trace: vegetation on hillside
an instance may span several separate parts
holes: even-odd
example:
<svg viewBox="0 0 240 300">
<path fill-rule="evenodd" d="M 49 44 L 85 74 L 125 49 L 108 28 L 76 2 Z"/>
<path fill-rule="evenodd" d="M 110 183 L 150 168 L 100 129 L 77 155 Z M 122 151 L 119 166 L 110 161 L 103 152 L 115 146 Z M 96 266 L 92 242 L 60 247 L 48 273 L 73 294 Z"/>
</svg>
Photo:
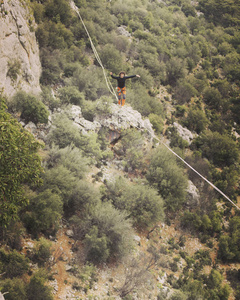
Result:
<svg viewBox="0 0 240 300">
<path fill-rule="evenodd" d="M 216 244 L 218 249 L 215 261 L 210 258 L 209 252 L 200 250 L 191 257 L 179 248 L 184 246 L 184 240 L 169 240 L 169 248 L 150 251 L 155 263 L 161 266 L 159 255 L 174 254 L 173 249 L 178 249 L 178 256 L 168 265 L 173 273 L 180 271 L 177 280 L 173 274 L 168 276 L 168 283 L 176 290 L 168 299 L 201 299 L 220 300 L 229 299 L 230 287 L 224 284 L 220 263 L 240 262 L 240 214 L 234 208 L 190 170 L 186 169 L 164 148 L 146 149 L 144 135 L 136 129 L 123 130 L 116 154 L 111 151 L 104 132 L 81 134 L 67 114 L 68 105 L 79 105 L 86 119 L 92 121 L 95 114 L 104 114 L 108 111 L 111 100 L 100 68 L 92 53 L 90 43 L 80 21 L 67 0 L 55 0 L 39 1 L 31 0 L 30 5 L 37 23 L 36 36 L 39 44 L 42 67 L 42 94 L 37 97 L 20 92 L 7 101 L 8 110 L 2 95 L 0 101 L 0 247 L 0 290 L 9 292 L 5 299 L 53 299 L 46 281 L 51 278 L 49 259 L 51 255 L 51 245 L 46 238 L 56 235 L 63 218 L 73 229 L 76 249 L 82 249 L 77 255 L 86 267 L 121 261 L 123 257 L 132 256 L 134 248 L 134 235 L 138 232 L 153 232 L 164 219 L 168 225 L 175 219 L 179 220 L 181 228 L 198 238 L 210 249 Z M 164 134 L 170 139 L 170 145 L 194 167 L 236 202 L 239 195 L 239 166 L 240 102 L 239 92 L 240 70 L 240 35 L 238 29 L 240 17 L 240 5 L 237 0 L 201 0 L 197 3 L 187 0 L 148 1 L 144 0 L 90 0 L 75 0 L 107 71 L 117 73 L 123 69 L 129 74 L 140 74 L 141 78 L 127 82 L 127 101 L 145 117 L 149 117 L 157 135 Z M 57 114 L 46 140 L 44 154 L 41 159 L 38 152 L 42 146 L 8 112 L 15 114 L 25 122 L 47 123 L 49 113 L 61 108 L 61 112 Z M 90 168 L 103 166 L 116 155 L 122 162 L 125 176 L 95 184 L 87 177 Z M 180 137 L 172 124 L 176 121 L 197 134 L 190 145 Z M 22 236 L 28 235 L 38 241 L 32 253 L 25 255 L 18 252 L 22 246 Z M 199 190 L 200 198 L 198 203 L 189 201 L 186 193 L 189 178 Z M 125 300 L 138 287 L 134 275 L 130 281 L 131 285 L 123 285 L 119 293 Z M 239 276 L 233 271 L 227 274 L 237 300 L 240 293 L 238 284 Z M 138 262 L 132 259 L 126 277 L 132 274 L 143 274 L 151 269 L 139 268 Z M 123 26 L 130 33 L 130 37 L 118 34 L 118 26 Z M 171 117 L 166 117 L 166 108 L 170 104 L 174 109 Z M 39 270 L 32 275 L 31 263 L 38 264 Z M 167 92 L 163 99 L 158 89 L 163 86 Z M 209 273 L 202 272 L 204 266 L 211 266 Z M 158 295 L 158 300 L 167 298 L 163 292 Z M 184 267 L 179 271 L 180 257 L 184 262 Z M 93 181 L 98 181 L 102 175 L 99 171 Z"/>
</svg>

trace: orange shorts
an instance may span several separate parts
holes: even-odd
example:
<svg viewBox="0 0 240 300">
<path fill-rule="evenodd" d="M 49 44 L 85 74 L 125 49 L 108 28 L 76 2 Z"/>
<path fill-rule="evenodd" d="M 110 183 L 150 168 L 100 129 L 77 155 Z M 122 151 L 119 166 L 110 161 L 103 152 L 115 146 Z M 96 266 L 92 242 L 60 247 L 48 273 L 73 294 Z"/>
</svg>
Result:
<svg viewBox="0 0 240 300">
<path fill-rule="evenodd" d="M 120 88 L 121 87 L 117 87 L 118 99 L 121 99 L 121 95 L 123 95 L 123 99 L 127 98 L 126 97 L 126 87 Z"/>
</svg>

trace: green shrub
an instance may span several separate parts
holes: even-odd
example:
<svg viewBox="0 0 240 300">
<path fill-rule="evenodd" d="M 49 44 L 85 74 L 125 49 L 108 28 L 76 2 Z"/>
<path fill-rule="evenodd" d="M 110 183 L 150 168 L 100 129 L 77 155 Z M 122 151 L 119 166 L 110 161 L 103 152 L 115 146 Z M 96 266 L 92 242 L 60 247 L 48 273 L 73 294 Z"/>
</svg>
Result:
<svg viewBox="0 0 240 300">
<path fill-rule="evenodd" d="M 92 208 L 91 214 L 84 218 L 80 218 L 75 216 L 71 219 L 75 227 L 75 238 L 80 238 L 84 237 L 83 242 L 88 246 L 86 249 L 86 257 L 93 261 L 98 263 L 110 258 L 114 258 L 119 259 L 128 253 L 132 247 L 133 243 L 133 231 L 130 220 L 126 218 L 129 216 L 125 211 L 122 212 L 116 209 L 108 202 L 104 203 L 100 203 Z M 99 260 L 95 255 L 100 255 Z"/>
<path fill-rule="evenodd" d="M 31 197 L 29 205 L 25 213 L 22 218 L 28 231 L 36 235 L 41 232 L 48 233 L 52 233 L 58 229 L 58 225 L 62 215 L 63 207 L 63 202 L 61 197 L 57 193 L 50 189 L 46 188 L 44 191 L 35 196 Z M 51 186 L 50 182 L 48 186 Z M 49 174 L 47 172 L 46 176 Z"/>
<path fill-rule="evenodd" d="M 182 169 L 177 165 L 175 157 L 165 148 L 159 146 L 158 149 L 154 150 L 151 157 L 150 164 L 148 169 L 147 178 L 149 182 L 152 186 L 157 188 L 160 194 L 163 198 L 165 202 L 165 205 L 168 209 L 175 210 L 180 207 L 185 200 L 186 193 L 187 181 Z"/>
<path fill-rule="evenodd" d="M 110 200 L 112 200 L 113 205 L 118 209 L 122 210 L 126 210 L 131 218 L 133 218 L 135 224 L 141 227 L 148 227 L 164 219 L 163 201 L 162 198 L 158 195 L 156 190 L 146 185 L 140 183 L 136 184 L 130 184 L 124 178 L 119 177 L 114 183 L 107 183 L 107 190 L 105 196 Z"/>
<path fill-rule="evenodd" d="M 45 86 L 40 87 L 42 88 L 41 99 L 44 104 L 51 110 L 53 111 L 55 109 L 60 107 L 60 103 L 61 104 L 59 99 L 55 97 L 52 93 L 52 91 L 51 87 Z"/>
<path fill-rule="evenodd" d="M 209 122 L 204 112 L 200 109 L 195 108 L 191 108 L 188 113 L 187 117 L 185 118 L 183 122 L 184 124 L 189 130 L 197 132 L 198 134 L 204 130 L 205 130 Z"/>
<path fill-rule="evenodd" d="M 0 249 L 0 261 L 3 267 L 3 271 L 2 269 L 1 272 L 5 272 L 4 276 L 7 277 L 11 278 L 23 275 L 25 273 L 29 270 L 29 260 L 15 250 L 11 252 L 7 252 L 2 249 Z"/>
<path fill-rule="evenodd" d="M 86 253 L 86 259 L 96 264 L 96 263 L 105 262 L 109 257 L 110 252 L 108 246 L 108 241 L 107 237 L 104 233 L 99 237 L 98 227 L 94 226 L 93 226 L 89 232 L 85 237 L 84 242 L 85 249 Z"/>
<path fill-rule="evenodd" d="M 37 243 L 35 245 L 33 251 L 33 259 L 37 262 L 39 266 L 44 266 L 45 263 L 49 261 L 50 258 L 52 253 L 51 248 L 51 242 L 48 240 L 42 237 L 41 237 Z"/>
<path fill-rule="evenodd" d="M 6 293 L 4 296 L 5 300 L 25 300 L 27 299 L 26 294 L 26 284 L 22 281 L 24 280 L 17 278 L 13 278 L 15 279 L 7 279 L 1 282 L 1 291 L 3 294 Z"/>
<path fill-rule="evenodd" d="M 23 118 L 26 122 L 30 122 L 31 121 L 36 124 L 39 123 L 47 123 L 48 119 L 49 113 L 45 105 L 39 100 L 33 96 L 26 94 L 28 93 L 22 92 L 18 92 L 14 97 L 11 105 L 18 111 L 21 112 L 21 118 Z"/>
<path fill-rule="evenodd" d="M 199 136 L 196 140 L 196 144 L 198 148 L 200 148 L 204 156 L 208 158 L 211 161 L 217 166 L 223 167 L 224 166 L 229 166 L 234 163 L 238 161 L 239 155 L 239 153 L 238 148 L 236 144 L 229 136 L 225 135 L 221 135 L 220 133 L 216 132 L 206 132 Z"/>
<path fill-rule="evenodd" d="M 162 117 L 153 113 L 151 113 L 148 117 L 154 129 L 157 134 L 161 134 L 163 132 L 164 122 Z"/>
<path fill-rule="evenodd" d="M 66 87 L 65 87 L 58 89 L 59 98 L 60 98 L 62 104 L 69 104 L 80 105 L 83 103 L 84 99 L 84 95 L 80 92 L 79 91 L 76 87 L 72 86 L 68 86 Z"/>
<path fill-rule="evenodd" d="M 6 227 L 12 219 L 16 218 L 21 207 L 21 209 L 27 205 L 27 200 L 24 196 L 24 192 L 26 188 L 26 183 L 36 185 L 40 183 L 40 175 L 42 170 L 40 158 L 37 154 L 37 151 L 41 148 L 41 144 L 35 140 L 32 134 L 23 129 L 16 119 L 12 118 L 10 114 L 6 112 L 6 107 L 3 100 L 0 96 L 0 119 L 2 120 L 0 123 L 0 143 L 1 147 L 0 166 L 1 164 L 0 173 L 0 204 L 1 208 L 0 221 L 1 227 Z"/>
<path fill-rule="evenodd" d="M 30 300 L 43 300 L 41 299 L 48 300 L 53 300 L 53 297 L 51 291 L 52 289 L 48 286 L 46 285 L 47 277 L 46 271 L 41 269 L 33 275 L 30 280 L 29 284 L 27 288 L 27 299 Z"/>
<path fill-rule="evenodd" d="M 12 81 L 16 81 L 19 74 L 20 74 L 21 68 L 21 63 L 19 59 L 15 59 L 11 61 L 10 59 L 8 62 L 8 69 L 7 76 L 9 76 L 10 77 Z"/>
</svg>

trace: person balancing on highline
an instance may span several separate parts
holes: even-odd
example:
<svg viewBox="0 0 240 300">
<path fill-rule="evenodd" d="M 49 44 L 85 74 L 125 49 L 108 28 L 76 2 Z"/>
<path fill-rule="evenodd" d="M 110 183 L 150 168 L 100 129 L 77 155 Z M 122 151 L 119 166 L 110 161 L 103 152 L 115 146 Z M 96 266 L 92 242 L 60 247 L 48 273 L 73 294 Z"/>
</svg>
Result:
<svg viewBox="0 0 240 300">
<path fill-rule="evenodd" d="M 124 71 L 121 71 L 119 74 L 119 76 L 114 76 L 112 72 L 110 72 L 110 74 L 112 78 L 117 80 L 118 84 L 117 90 L 118 96 L 118 104 L 124 106 L 126 98 L 126 88 L 125 83 L 126 79 L 137 77 L 140 78 L 140 76 L 138 75 L 124 76 L 126 75 Z"/>
</svg>

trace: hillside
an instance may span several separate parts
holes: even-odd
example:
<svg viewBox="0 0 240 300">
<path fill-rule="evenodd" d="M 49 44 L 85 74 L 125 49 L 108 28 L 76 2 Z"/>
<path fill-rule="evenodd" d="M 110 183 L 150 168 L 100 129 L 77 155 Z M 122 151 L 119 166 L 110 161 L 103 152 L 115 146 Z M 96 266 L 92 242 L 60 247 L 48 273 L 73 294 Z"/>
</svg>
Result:
<svg viewBox="0 0 240 300">
<path fill-rule="evenodd" d="M 237 0 L 213 0 L 209 1 L 171 0 L 161 1 L 133 0 L 75 0 L 113 88 L 118 82 L 109 75 L 125 71 L 127 75 L 136 74 L 140 76 L 126 80 L 126 104 L 122 108 L 110 93 L 86 32 L 71 3 L 67 0 L 27 1 L 4 0 L 1 5 L 0 20 L 2 31 L 0 38 L 1 85 L 0 112 L 0 290 L 5 300 L 96 299 L 129 299 L 211 300 L 240 299 L 240 227 L 239 158 L 240 112 L 239 82 L 240 78 L 240 37 L 239 33 L 240 5 Z M 236 206 L 231 203 L 169 151 L 166 145 L 230 198 Z"/>
</svg>

